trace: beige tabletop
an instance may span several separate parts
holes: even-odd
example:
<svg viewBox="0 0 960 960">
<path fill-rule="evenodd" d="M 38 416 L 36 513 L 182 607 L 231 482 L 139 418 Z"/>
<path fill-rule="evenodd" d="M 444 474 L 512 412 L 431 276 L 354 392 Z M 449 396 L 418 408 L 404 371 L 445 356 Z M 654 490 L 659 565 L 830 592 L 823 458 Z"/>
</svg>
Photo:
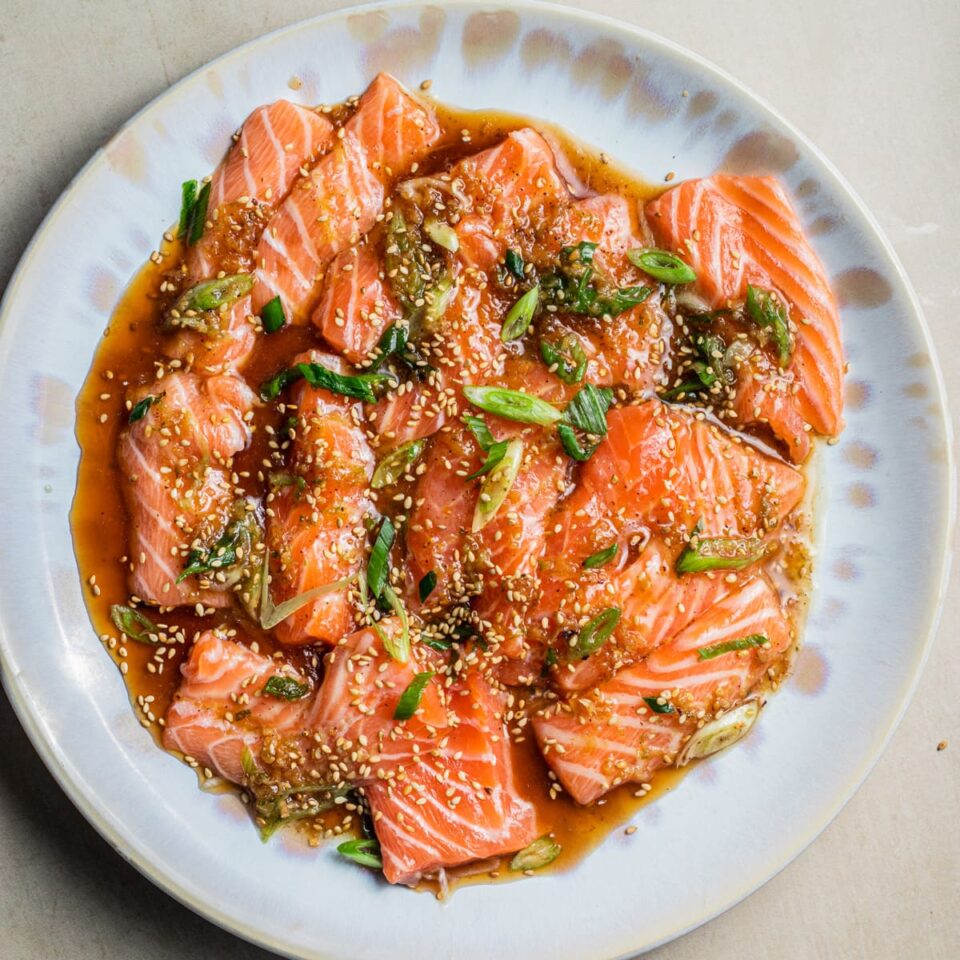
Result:
<svg viewBox="0 0 960 960">
<path fill-rule="evenodd" d="M 672 0 L 579 0 L 578 5 L 629 20 L 675 40 L 721 65 L 774 105 L 825 151 L 873 210 L 906 266 L 932 328 L 956 414 L 960 405 L 960 12 L 957 0 Z M 960 569 L 953 580 L 939 637 L 912 704 L 883 757 L 856 797 L 813 846 L 760 891 L 716 921 L 655 953 L 656 960 L 844 958 L 954 960 L 960 956 L 960 661 L 955 632 L 960 621 Z M 230 48 L 275 27 L 347 4 L 320 0 L 3 0 L 0 7 L 0 166 L 0 290 L 47 209 L 83 163 L 128 117 L 177 79 Z M 7 960 L 139 960 L 219 958 L 268 960 L 268 954 L 210 925 L 152 886 L 108 847 L 62 794 L 27 741 L 0 692 L 0 958 Z M 4 563 L 15 562 L 15 549 L 7 544 Z"/>
</svg>

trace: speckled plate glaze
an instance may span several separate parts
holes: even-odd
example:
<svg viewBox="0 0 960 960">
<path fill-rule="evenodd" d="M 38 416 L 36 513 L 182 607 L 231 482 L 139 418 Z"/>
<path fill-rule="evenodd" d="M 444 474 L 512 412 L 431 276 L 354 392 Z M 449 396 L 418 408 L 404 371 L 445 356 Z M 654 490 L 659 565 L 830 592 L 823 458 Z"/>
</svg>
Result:
<svg viewBox="0 0 960 960">
<path fill-rule="evenodd" d="M 877 758 L 915 686 L 936 622 L 948 562 L 946 545 L 953 515 L 950 445 L 940 376 L 916 298 L 878 227 L 834 169 L 803 137 L 731 78 L 670 42 L 600 17 L 531 2 L 481 6 L 457 3 L 404 3 L 328 15 L 252 42 L 183 80 L 140 113 L 88 164 L 50 214 L 25 256 L 3 302 L 0 359 L 4 416 L 0 425 L 0 540 L 7 550 L 0 590 L 0 645 L 4 683 L 26 729 L 65 791 L 111 844 L 168 892 L 230 930 L 282 953 L 305 958 L 597 958 L 629 957 L 700 924 L 749 894 L 797 855 L 843 806 Z M 847 431 L 818 463 L 820 532 L 813 609 L 794 676 L 766 710 L 758 730 L 743 745 L 697 768 L 673 793 L 639 812 L 632 837 L 616 830 L 594 854 L 569 871 L 519 883 L 463 888 L 446 903 L 383 885 L 372 874 L 339 861 L 331 847 L 311 851 L 287 839 L 262 846 L 236 798 L 201 794 L 191 771 L 157 749 L 130 709 L 121 679 L 90 628 L 73 557 L 67 517 L 75 482 L 74 400 L 109 316 L 124 287 L 176 214 L 180 181 L 214 167 L 233 129 L 254 105 L 279 97 L 329 103 L 361 89 L 382 68 L 412 85 L 430 76 L 436 97 L 471 108 L 504 108 L 557 122 L 655 181 L 671 169 L 681 178 L 727 170 L 776 173 L 786 182 L 841 298 L 847 357 Z M 296 92 L 287 87 L 292 74 L 304 80 Z"/>
</svg>

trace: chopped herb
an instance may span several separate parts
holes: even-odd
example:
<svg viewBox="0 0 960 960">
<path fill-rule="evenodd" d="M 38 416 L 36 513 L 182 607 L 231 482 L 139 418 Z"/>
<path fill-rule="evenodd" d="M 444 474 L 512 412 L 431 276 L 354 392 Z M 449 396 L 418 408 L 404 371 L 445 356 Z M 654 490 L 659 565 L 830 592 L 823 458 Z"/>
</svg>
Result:
<svg viewBox="0 0 960 960">
<path fill-rule="evenodd" d="M 222 277 L 200 283 L 189 289 L 178 298 L 175 307 L 181 315 L 189 311 L 200 312 L 219 310 L 232 304 L 249 293 L 253 288 L 255 279 L 252 274 L 241 273 Z"/>
<path fill-rule="evenodd" d="M 253 515 L 243 512 L 240 517 L 227 524 L 224 530 L 212 547 L 192 549 L 187 556 L 186 566 L 176 580 L 177 584 L 194 575 L 212 573 L 231 567 L 249 558 L 256 519 Z"/>
<path fill-rule="evenodd" d="M 702 648 L 697 651 L 698 660 L 708 660 L 730 652 L 739 651 L 761 646 L 769 643 L 766 636 L 756 634 Z"/>
<path fill-rule="evenodd" d="M 626 254 L 629 261 L 652 277 L 664 283 L 677 285 L 690 283 L 696 280 L 696 272 L 680 258 L 667 251 L 653 248 L 631 250 Z"/>
<path fill-rule="evenodd" d="M 523 442 L 518 438 L 508 440 L 502 457 L 485 477 L 480 488 L 480 493 L 473 516 L 472 530 L 475 534 L 486 525 L 497 513 L 507 496 L 518 474 L 523 458 Z"/>
<path fill-rule="evenodd" d="M 418 587 L 419 601 L 423 604 L 435 588 L 438 580 L 435 570 L 430 570 L 419 582 Z"/>
<path fill-rule="evenodd" d="M 606 609 L 583 626 L 580 630 L 575 648 L 575 652 L 584 659 L 598 650 L 611 635 L 621 617 L 620 608 L 611 607 Z"/>
<path fill-rule="evenodd" d="M 532 322 L 539 303 L 540 290 L 539 285 L 535 285 L 525 293 L 515 302 L 506 315 L 503 322 L 501 332 L 501 340 L 506 343 L 522 337 L 528 330 Z"/>
<path fill-rule="evenodd" d="M 137 422 L 145 416 L 151 406 L 156 403 L 162 398 L 163 394 L 158 395 L 148 395 L 136 403 L 131 409 L 129 413 L 128 420 L 130 424 Z"/>
<path fill-rule="evenodd" d="M 379 843 L 374 839 L 352 839 L 338 845 L 337 852 L 342 856 L 362 866 L 377 869 L 382 869 L 382 862 Z"/>
<path fill-rule="evenodd" d="M 273 675 L 267 681 L 261 692 L 276 698 L 291 701 L 299 700 L 306 696 L 309 691 L 309 686 L 301 683 L 290 677 L 279 675 Z"/>
<path fill-rule="evenodd" d="M 427 278 L 431 277 L 431 270 L 421 239 L 419 230 L 416 226 L 409 224 L 401 211 L 395 208 L 387 226 L 387 236 L 384 261 L 385 271 L 395 296 L 406 312 L 408 320 L 420 316 L 423 306 Z"/>
<path fill-rule="evenodd" d="M 582 462 L 590 458 L 607 432 L 606 414 L 613 402 L 613 392 L 608 387 L 598 388 L 591 384 L 586 384 L 577 393 L 565 409 L 563 415 L 563 422 L 559 424 L 557 430 L 564 450 L 575 460 Z"/>
<path fill-rule="evenodd" d="M 595 569 L 604 565 L 612 559 L 617 553 L 620 545 L 616 542 L 608 547 L 595 553 L 588 557 L 583 562 L 583 567 L 587 569 Z"/>
<path fill-rule="evenodd" d="M 159 629 L 151 620 L 138 610 L 129 606 L 115 604 L 110 607 L 110 616 L 117 629 L 133 641 L 156 645 L 159 641 Z"/>
<path fill-rule="evenodd" d="M 408 442 L 390 453 L 378 463 L 371 480 L 371 488 L 380 489 L 391 486 L 399 481 L 406 471 L 408 467 L 417 461 L 425 448 L 426 441 L 422 439 Z"/>
<path fill-rule="evenodd" d="M 767 555 L 768 547 L 760 538 L 747 538 L 725 537 L 704 538 L 694 537 L 679 556 L 676 562 L 676 570 L 678 574 L 696 573 L 720 569 L 740 570 L 761 560 Z"/>
<path fill-rule="evenodd" d="M 273 298 L 265 304 L 261 311 L 260 317 L 264 331 L 268 334 L 273 334 L 280 330 L 286 323 L 285 315 L 281 299 L 278 295 Z"/>
<path fill-rule="evenodd" d="M 669 714 L 675 712 L 674 708 L 668 701 L 660 702 L 661 698 L 653 697 L 644 697 L 643 700 L 654 713 L 661 714 Z"/>
<path fill-rule="evenodd" d="M 510 862 L 510 869 L 519 872 L 539 869 L 546 866 L 555 860 L 561 852 L 562 848 L 553 838 L 547 835 L 539 838 L 513 856 Z"/>
<path fill-rule="evenodd" d="M 402 721 L 412 718 L 419 707 L 422 696 L 428 683 L 436 674 L 432 671 L 416 673 L 413 679 L 400 696 L 394 712 L 394 719 Z"/>
<path fill-rule="evenodd" d="M 405 662 L 409 659 L 410 647 L 409 621 L 404 605 L 389 583 L 385 583 L 383 589 L 383 596 L 391 610 L 397 615 L 401 624 L 400 637 L 394 638 L 378 624 L 374 623 L 374 628 L 389 655 L 394 659 L 400 662 Z"/>
<path fill-rule="evenodd" d="M 573 384 L 581 381 L 585 375 L 587 364 L 587 358 L 580 341 L 579 337 L 572 333 L 563 337 L 558 344 L 554 344 L 547 340 L 542 340 L 540 344 L 541 355 L 544 361 L 560 380 L 568 384 Z"/>
<path fill-rule="evenodd" d="M 389 570 L 389 554 L 395 539 L 396 531 L 389 517 L 384 517 L 381 523 L 380 529 L 372 550 L 367 570 L 367 585 L 373 597 L 379 599 L 388 580 Z"/>
<path fill-rule="evenodd" d="M 561 412 L 545 401 L 521 391 L 489 386 L 464 386 L 463 392 L 468 401 L 481 409 L 498 416 L 519 422 L 548 426 L 561 418 Z"/>
<path fill-rule="evenodd" d="M 751 319 L 769 334 L 777 348 L 779 366 L 784 368 L 789 365 L 793 350 L 793 341 L 787 317 L 787 309 L 783 301 L 771 291 L 763 290 L 747 284 L 746 310 Z"/>
<path fill-rule="evenodd" d="M 189 215 L 187 234 L 188 245 L 194 245 L 200 240 L 204 232 L 211 189 L 211 185 L 208 180 L 200 189 Z"/>
<path fill-rule="evenodd" d="M 177 237 L 183 239 L 188 235 L 193 212 L 197 199 L 198 183 L 195 179 L 183 182 L 181 189 L 182 198 Z"/>
<path fill-rule="evenodd" d="M 519 252 L 513 249 L 507 249 L 504 260 L 506 268 L 517 280 L 521 280 L 525 279 L 524 261 Z"/>
<path fill-rule="evenodd" d="M 597 274 L 593 261 L 597 243 L 583 242 L 577 245 L 561 248 L 560 263 L 556 270 L 541 276 L 541 299 L 561 311 L 593 317 L 616 316 L 643 302 L 651 293 L 650 288 L 644 286 L 612 287 L 608 279 Z"/>
<path fill-rule="evenodd" d="M 377 401 L 373 388 L 394 379 L 386 374 L 377 374 L 342 375 L 318 363 L 300 363 L 295 366 L 282 371 L 263 384 L 260 389 L 260 398 L 265 401 L 273 400 L 289 385 L 304 378 L 311 387 L 326 389 L 335 393 L 371 403 Z"/>
</svg>

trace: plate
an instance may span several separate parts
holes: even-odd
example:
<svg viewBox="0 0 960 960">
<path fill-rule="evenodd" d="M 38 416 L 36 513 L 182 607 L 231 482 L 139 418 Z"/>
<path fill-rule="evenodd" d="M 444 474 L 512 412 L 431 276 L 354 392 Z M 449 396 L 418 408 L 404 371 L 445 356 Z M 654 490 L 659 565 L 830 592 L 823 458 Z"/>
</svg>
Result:
<svg viewBox="0 0 960 960">
<path fill-rule="evenodd" d="M 941 378 L 918 303 L 888 243 L 851 189 L 810 143 L 732 78 L 672 43 L 612 20 L 539 3 L 453 4 L 404 3 L 343 11 L 290 27 L 241 47 L 178 83 L 135 117 L 89 162 L 48 216 L 26 253 L 3 300 L 0 355 L 5 417 L 0 422 L 0 533 L 8 551 L 0 591 L 0 648 L 4 685 L 31 739 L 66 792 L 112 846 L 169 893 L 224 927 L 280 953 L 306 958 L 421 960 L 425 957 L 611 958 L 631 956 L 681 934 L 731 906 L 772 876 L 802 850 L 843 806 L 876 760 L 911 696 L 934 632 L 948 566 L 947 541 L 953 518 L 952 468 Z M 388 69 L 412 87 L 430 77 L 438 99 L 470 108 L 503 108 L 556 122 L 651 179 L 699 176 L 717 170 L 776 173 L 787 184 L 841 299 L 847 356 L 847 430 L 819 459 L 819 545 L 806 641 L 793 676 L 766 711 L 757 732 L 740 747 L 696 768 L 671 794 L 638 812 L 632 837 L 618 830 L 573 870 L 517 883 L 463 888 L 447 902 L 389 887 L 337 858 L 331 846 L 313 851 L 288 840 L 262 845 L 235 797 L 202 795 L 190 770 L 156 748 L 130 708 L 121 678 L 89 626 L 67 523 L 79 453 L 73 434 L 75 398 L 111 311 L 125 286 L 177 213 L 179 182 L 214 167 L 231 132 L 254 105 L 282 96 L 305 103 L 334 102 L 362 89 L 379 69 Z"/>
</svg>

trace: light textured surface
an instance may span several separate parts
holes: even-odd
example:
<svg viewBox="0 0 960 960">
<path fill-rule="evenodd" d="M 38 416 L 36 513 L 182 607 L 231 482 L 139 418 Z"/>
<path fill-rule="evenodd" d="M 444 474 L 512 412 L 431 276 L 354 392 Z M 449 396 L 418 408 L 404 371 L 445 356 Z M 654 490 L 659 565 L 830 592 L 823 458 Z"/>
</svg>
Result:
<svg viewBox="0 0 960 960">
<path fill-rule="evenodd" d="M 628 19 L 683 43 L 734 73 L 810 136 L 838 166 L 871 207 L 899 253 L 925 307 L 950 386 L 960 377 L 956 324 L 960 293 L 954 262 L 960 239 L 955 170 L 960 157 L 957 68 L 960 64 L 960 11 L 946 0 L 915 2 L 906 18 L 902 4 L 881 0 L 865 15 L 859 3 L 840 10 L 833 2 L 643 5 L 626 0 L 578 4 Z M 952 590 L 939 640 L 911 708 L 890 747 L 863 789 L 815 845 L 765 888 L 720 919 L 656 953 L 658 960 L 742 956 L 785 958 L 945 958 L 960 955 L 960 826 L 955 815 L 960 801 L 959 658 L 952 652 L 952 626 L 960 613 L 960 588 Z M 1 117 L 7 134 L 0 146 L 0 195 L 6 215 L 0 242 L 0 284 L 4 284 L 43 214 L 85 159 L 132 113 L 178 78 L 228 48 L 275 27 L 338 5 L 294 0 L 270 6 L 248 0 L 202 6 L 182 0 L 113 2 L 6 0 L 0 38 Z M 0 701 L 0 956 L 14 960 L 40 960 L 59 955 L 80 958 L 265 958 L 269 955 L 218 930 L 167 898 L 115 856 L 67 802 L 27 743 L 6 701 Z M 943 753 L 935 745 L 943 739 L 957 741 Z"/>
</svg>

